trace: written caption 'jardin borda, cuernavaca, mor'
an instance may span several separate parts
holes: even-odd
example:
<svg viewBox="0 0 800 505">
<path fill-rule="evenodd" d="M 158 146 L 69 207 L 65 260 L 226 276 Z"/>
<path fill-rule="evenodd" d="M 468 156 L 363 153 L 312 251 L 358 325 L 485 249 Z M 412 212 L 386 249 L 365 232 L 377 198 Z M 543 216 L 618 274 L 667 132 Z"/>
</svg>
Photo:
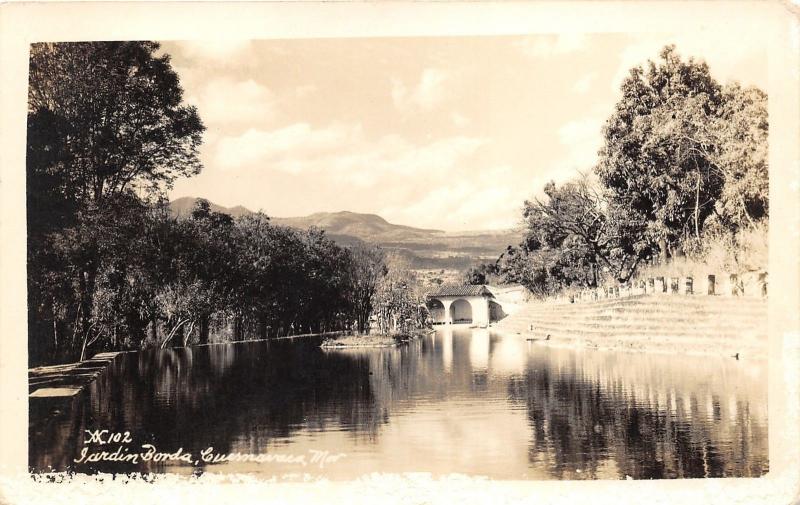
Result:
<svg viewBox="0 0 800 505">
<path fill-rule="evenodd" d="M 698 477 L 759 477 L 769 471 L 767 401 L 768 195 L 766 60 L 757 50 L 738 52 L 711 44 L 699 55 L 666 38 L 633 59 L 629 37 L 598 34 L 572 37 L 568 45 L 557 35 L 244 41 L 221 48 L 200 42 L 61 42 L 30 45 L 27 129 L 27 266 L 29 385 L 29 470 L 36 475 L 52 472 L 295 475 L 351 480 L 370 472 L 460 474 L 501 479 L 668 479 Z"/>
</svg>

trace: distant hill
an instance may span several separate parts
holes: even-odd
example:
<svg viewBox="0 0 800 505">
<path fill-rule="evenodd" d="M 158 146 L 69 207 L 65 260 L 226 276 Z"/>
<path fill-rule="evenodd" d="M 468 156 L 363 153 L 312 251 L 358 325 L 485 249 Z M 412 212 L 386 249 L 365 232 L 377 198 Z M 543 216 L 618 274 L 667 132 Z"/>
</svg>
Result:
<svg viewBox="0 0 800 505">
<path fill-rule="evenodd" d="M 315 213 L 308 216 L 282 218 L 276 217 L 270 218 L 275 224 L 304 229 L 313 226 L 326 230 L 330 235 L 347 235 L 357 237 L 363 240 L 372 242 L 381 241 L 404 241 L 416 239 L 425 239 L 445 233 L 440 230 L 424 229 L 390 223 L 380 216 L 373 214 L 364 214 L 345 211 L 330 213 Z"/>
<path fill-rule="evenodd" d="M 338 235 L 355 237 L 370 242 L 422 240 L 437 236 L 445 235 L 445 231 L 418 228 L 390 223 L 378 215 L 343 211 L 331 213 L 322 212 L 300 217 L 278 217 L 270 216 L 271 222 L 278 225 L 302 229 L 306 229 L 313 226 L 323 229 L 331 236 Z M 173 215 L 189 216 L 198 198 L 188 197 L 183 197 L 170 202 L 170 209 Z M 234 217 L 238 217 L 254 212 L 242 206 L 228 208 L 209 201 L 212 211 L 226 213 Z"/>
<path fill-rule="evenodd" d="M 322 212 L 300 217 L 270 217 L 273 224 L 307 230 L 311 226 L 324 229 L 330 238 L 343 245 L 351 245 L 363 242 L 378 244 L 403 256 L 417 269 L 442 269 L 461 270 L 485 261 L 493 261 L 510 245 L 515 245 L 520 242 L 522 234 L 519 230 L 499 230 L 452 232 L 393 224 L 378 215 L 343 211 L 339 212 Z M 183 197 L 169 203 L 172 215 L 189 216 L 198 198 Z M 211 211 L 226 213 L 234 217 L 238 217 L 254 212 L 242 206 L 226 207 L 210 202 Z"/>
</svg>

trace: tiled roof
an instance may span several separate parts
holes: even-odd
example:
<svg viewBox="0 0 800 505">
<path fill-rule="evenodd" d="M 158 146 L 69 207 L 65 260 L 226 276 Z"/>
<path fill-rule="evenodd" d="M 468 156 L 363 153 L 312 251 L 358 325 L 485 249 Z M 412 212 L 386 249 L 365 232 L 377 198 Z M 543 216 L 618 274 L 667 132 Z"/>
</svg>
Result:
<svg viewBox="0 0 800 505">
<path fill-rule="evenodd" d="M 432 291 L 427 293 L 427 297 L 463 296 L 491 296 L 491 294 L 487 288 L 483 285 L 442 285 Z"/>
</svg>

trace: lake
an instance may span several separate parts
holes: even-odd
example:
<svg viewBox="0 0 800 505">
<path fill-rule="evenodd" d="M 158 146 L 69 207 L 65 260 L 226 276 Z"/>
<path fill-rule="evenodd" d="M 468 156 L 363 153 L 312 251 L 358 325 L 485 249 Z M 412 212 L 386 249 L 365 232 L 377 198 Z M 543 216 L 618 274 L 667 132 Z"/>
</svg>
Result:
<svg viewBox="0 0 800 505">
<path fill-rule="evenodd" d="M 768 472 L 767 362 L 727 358 L 656 355 L 551 348 L 513 336 L 503 336 L 484 329 L 440 328 L 434 334 L 396 349 L 321 350 L 318 338 L 242 343 L 128 353 L 119 357 L 105 376 L 48 423 L 31 428 L 29 462 L 33 472 L 51 469 L 96 472 L 248 473 L 266 478 L 286 474 L 348 480 L 374 472 L 428 472 L 436 476 L 454 473 L 503 479 L 634 479 L 704 477 L 756 477 Z M 125 440 L 109 440 L 109 433 L 119 433 Z"/>
</svg>

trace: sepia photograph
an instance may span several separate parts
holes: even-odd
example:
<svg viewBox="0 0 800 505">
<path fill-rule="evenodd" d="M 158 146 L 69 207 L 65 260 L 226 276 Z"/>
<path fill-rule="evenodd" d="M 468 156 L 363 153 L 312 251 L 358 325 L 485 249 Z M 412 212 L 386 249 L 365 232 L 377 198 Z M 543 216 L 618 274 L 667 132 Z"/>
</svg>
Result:
<svg viewBox="0 0 800 505">
<path fill-rule="evenodd" d="M 770 39 L 719 25 L 703 30 L 400 34 L 354 36 L 45 38 L 27 41 L 24 164 L 24 287 L 20 362 L 27 360 L 27 473 L 33 482 L 78 478 L 244 478 L 283 483 L 353 482 L 379 475 L 475 479 L 491 482 L 596 481 L 763 480 L 774 468 L 772 375 L 776 374 L 770 309 L 783 273 L 771 262 L 776 208 L 771 193 L 773 133 Z"/>
</svg>

